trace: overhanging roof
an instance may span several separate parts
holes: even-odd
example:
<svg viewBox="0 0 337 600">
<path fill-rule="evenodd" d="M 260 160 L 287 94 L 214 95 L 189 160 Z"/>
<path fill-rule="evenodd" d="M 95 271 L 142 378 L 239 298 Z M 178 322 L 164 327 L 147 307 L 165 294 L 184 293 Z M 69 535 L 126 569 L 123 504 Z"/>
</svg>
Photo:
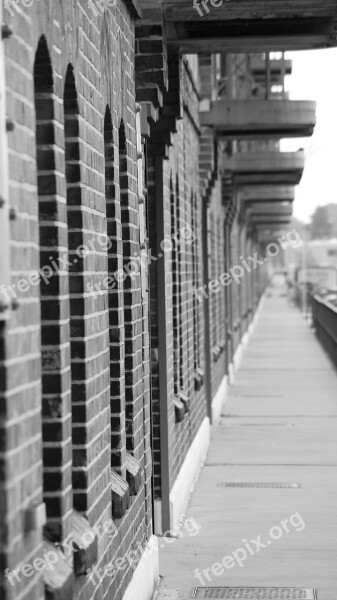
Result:
<svg viewBox="0 0 337 600">
<path fill-rule="evenodd" d="M 304 155 L 303 151 L 293 152 L 253 152 L 239 153 L 235 154 L 226 161 L 224 165 L 226 171 L 232 172 L 235 183 L 239 185 L 245 184 L 254 185 L 297 185 L 300 181 L 302 176 L 305 163 Z"/>
<path fill-rule="evenodd" d="M 219 135 L 228 139 L 267 138 L 305 137 L 312 135 L 316 121 L 316 103 L 311 101 L 273 100 L 258 100 L 254 99 L 242 100 L 231 100 L 221 99 L 212 102 L 208 111 L 200 112 L 200 121 L 201 125 L 213 128 Z"/>
<path fill-rule="evenodd" d="M 241 200 L 246 203 L 254 203 L 287 202 L 293 202 L 295 197 L 295 187 L 291 186 L 281 186 L 263 185 L 257 186 L 242 186 L 239 190 Z"/>
<path fill-rule="evenodd" d="M 289 3 L 282 0 L 239 0 L 223 1 L 220 6 L 212 5 L 209 0 L 205 2 L 206 8 L 201 4 L 201 0 L 161 0 L 167 25 L 166 37 L 168 42 L 182 53 L 215 53 L 219 52 L 250 53 L 268 51 L 333 47 L 337 45 L 336 27 L 337 17 L 335 0 L 293 0 Z M 143 0 L 145 7 L 152 0 Z"/>
</svg>

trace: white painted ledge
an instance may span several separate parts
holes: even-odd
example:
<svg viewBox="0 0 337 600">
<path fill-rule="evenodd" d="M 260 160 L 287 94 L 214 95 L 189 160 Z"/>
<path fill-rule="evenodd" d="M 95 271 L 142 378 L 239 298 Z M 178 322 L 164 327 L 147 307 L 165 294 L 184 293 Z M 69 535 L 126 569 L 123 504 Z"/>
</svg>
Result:
<svg viewBox="0 0 337 600">
<path fill-rule="evenodd" d="M 152 535 L 144 550 L 144 552 L 135 570 L 130 583 L 127 588 L 122 600 L 151 600 L 154 598 L 159 582 L 159 565 L 158 540 L 156 536 Z"/>
<path fill-rule="evenodd" d="M 190 447 L 186 457 L 170 493 L 170 505 L 171 531 L 177 531 L 188 504 L 191 492 L 192 492 L 202 466 L 206 457 L 210 442 L 210 422 L 208 417 L 205 417 Z"/>
<path fill-rule="evenodd" d="M 212 424 L 216 424 L 222 412 L 222 407 L 225 402 L 227 397 L 227 393 L 229 385 L 229 376 L 225 375 L 212 401 Z"/>
<path fill-rule="evenodd" d="M 265 295 L 263 295 L 258 306 L 253 319 L 246 332 L 243 336 L 237 349 L 234 355 L 232 363 L 229 366 L 229 370 L 228 377 L 230 385 L 234 384 L 235 376 L 241 365 L 243 357 L 248 346 L 252 335 L 257 323 L 259 316 L 264 304 L 265 300 Z"/>
</svg>

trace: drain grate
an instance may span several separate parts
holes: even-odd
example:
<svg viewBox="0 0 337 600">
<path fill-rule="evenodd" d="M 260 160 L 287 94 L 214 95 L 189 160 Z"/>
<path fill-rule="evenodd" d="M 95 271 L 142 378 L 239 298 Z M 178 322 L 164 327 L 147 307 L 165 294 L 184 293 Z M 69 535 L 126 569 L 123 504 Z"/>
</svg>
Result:
<svg viewBox="0 0 337 600">
<path fill-rule="evenodd" d="M 259 600 L 316 600 L 317 594 L 315 589 L 294 588 L 286 587 L 196 587 L 193 592 L 192 598 L 199 599 L 213 598 L 230 599 Z"/>
<path fill-rule="evenodd" d="M 301 488 L 301 484 L 293 482 L 218 482 L 216 486 L 220 488 L 227 487 L 232 488 L 236 487 L 241 488 Z"/>
<path fill-rule="evenodd" d="M 287 428 L 291 427 L 295 427 L 293 423 L 282 423 L 278 422 L 266 423 L 257 422 L 245 423 L 235 423 L 227 421 L 231 418 L 231 415 L 228 415 L 228 416 L 221 419 L 220 424 L 221 426 L 230 427 L 263 427 L 267 428 L 272 427 L 278 427 L 282 428 L 287 427 Z"/>
<path fill-rule="evenodd" d="M 242 423 L 238 426 L 249 427 L 292 427 L 295 425 L 291 423 Z"/>
</svg>

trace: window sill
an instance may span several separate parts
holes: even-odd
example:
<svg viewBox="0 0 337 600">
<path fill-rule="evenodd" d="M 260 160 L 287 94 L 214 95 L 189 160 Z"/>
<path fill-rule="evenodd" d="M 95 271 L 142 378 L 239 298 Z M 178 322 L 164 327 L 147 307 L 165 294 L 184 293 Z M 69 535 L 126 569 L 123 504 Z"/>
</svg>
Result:
<svg viewBox="0 0 337 600">
<path fill-rule="evenodd" d="M 46 592 L 45 596 L 47 600 L 70 600 L 73 598 L 74 590 L 74 574 L 72 564 L 62 552 L 60 548 L 55 551 L 55 545 L 44 539 L 43 546 L 44 557 L 46 555 L 51 556 L 51 554 L 56 555 L 57 559 L 55 563 L 51 564 L 46 563 L 46 566 L 43 570 L 43 578 Z"/>
<path fill-rule="evenodd" d="M 141 467 L 139 463 L 131 454 L 127 452 L 126 455 L 126 476 L 127 482 L 129 486 L 129 491 L 131 496 L 135 496 L 137 495 L 141 485 Z"/>
<path fill-rule="evenodd" d="M 97 537 L 86 519 L 76 511 L 73 511 L 73 533 L 74 555 L 74 571 L 76 576 L 85 575 L 87 574 L 87 570 L 97 561 L 98 551 L 98 544 Z M 90 533 L 90 541 L 88 542 L 87 540 L 89 536 Z"/>
<path fill-rule="evenodd" d="M 112 517 L 115 519 L 120 519 L 124 516 L 126 512 L 129 507 L 130 501 L 130 491 L 128 483 L 119 475 L 115 471 L 111 470 L 111 489 L 112 511 Z"/>
</svg>

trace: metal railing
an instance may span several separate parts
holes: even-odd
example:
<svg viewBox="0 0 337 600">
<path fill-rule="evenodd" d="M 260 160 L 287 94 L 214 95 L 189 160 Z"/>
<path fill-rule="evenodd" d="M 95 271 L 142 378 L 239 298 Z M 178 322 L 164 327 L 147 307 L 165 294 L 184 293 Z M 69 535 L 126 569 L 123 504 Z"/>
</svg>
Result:
<svg viewBox="0 0 337 600">
<path fill-rule="evenodd" d="M 323 346 L 330 356 L 336 366 L 337 366 L 337 307 L 322 298 L 318 296 L 311 296 L 311 301 L 313 324 L 315 330 L 318 338 Z"/>
</svg>

